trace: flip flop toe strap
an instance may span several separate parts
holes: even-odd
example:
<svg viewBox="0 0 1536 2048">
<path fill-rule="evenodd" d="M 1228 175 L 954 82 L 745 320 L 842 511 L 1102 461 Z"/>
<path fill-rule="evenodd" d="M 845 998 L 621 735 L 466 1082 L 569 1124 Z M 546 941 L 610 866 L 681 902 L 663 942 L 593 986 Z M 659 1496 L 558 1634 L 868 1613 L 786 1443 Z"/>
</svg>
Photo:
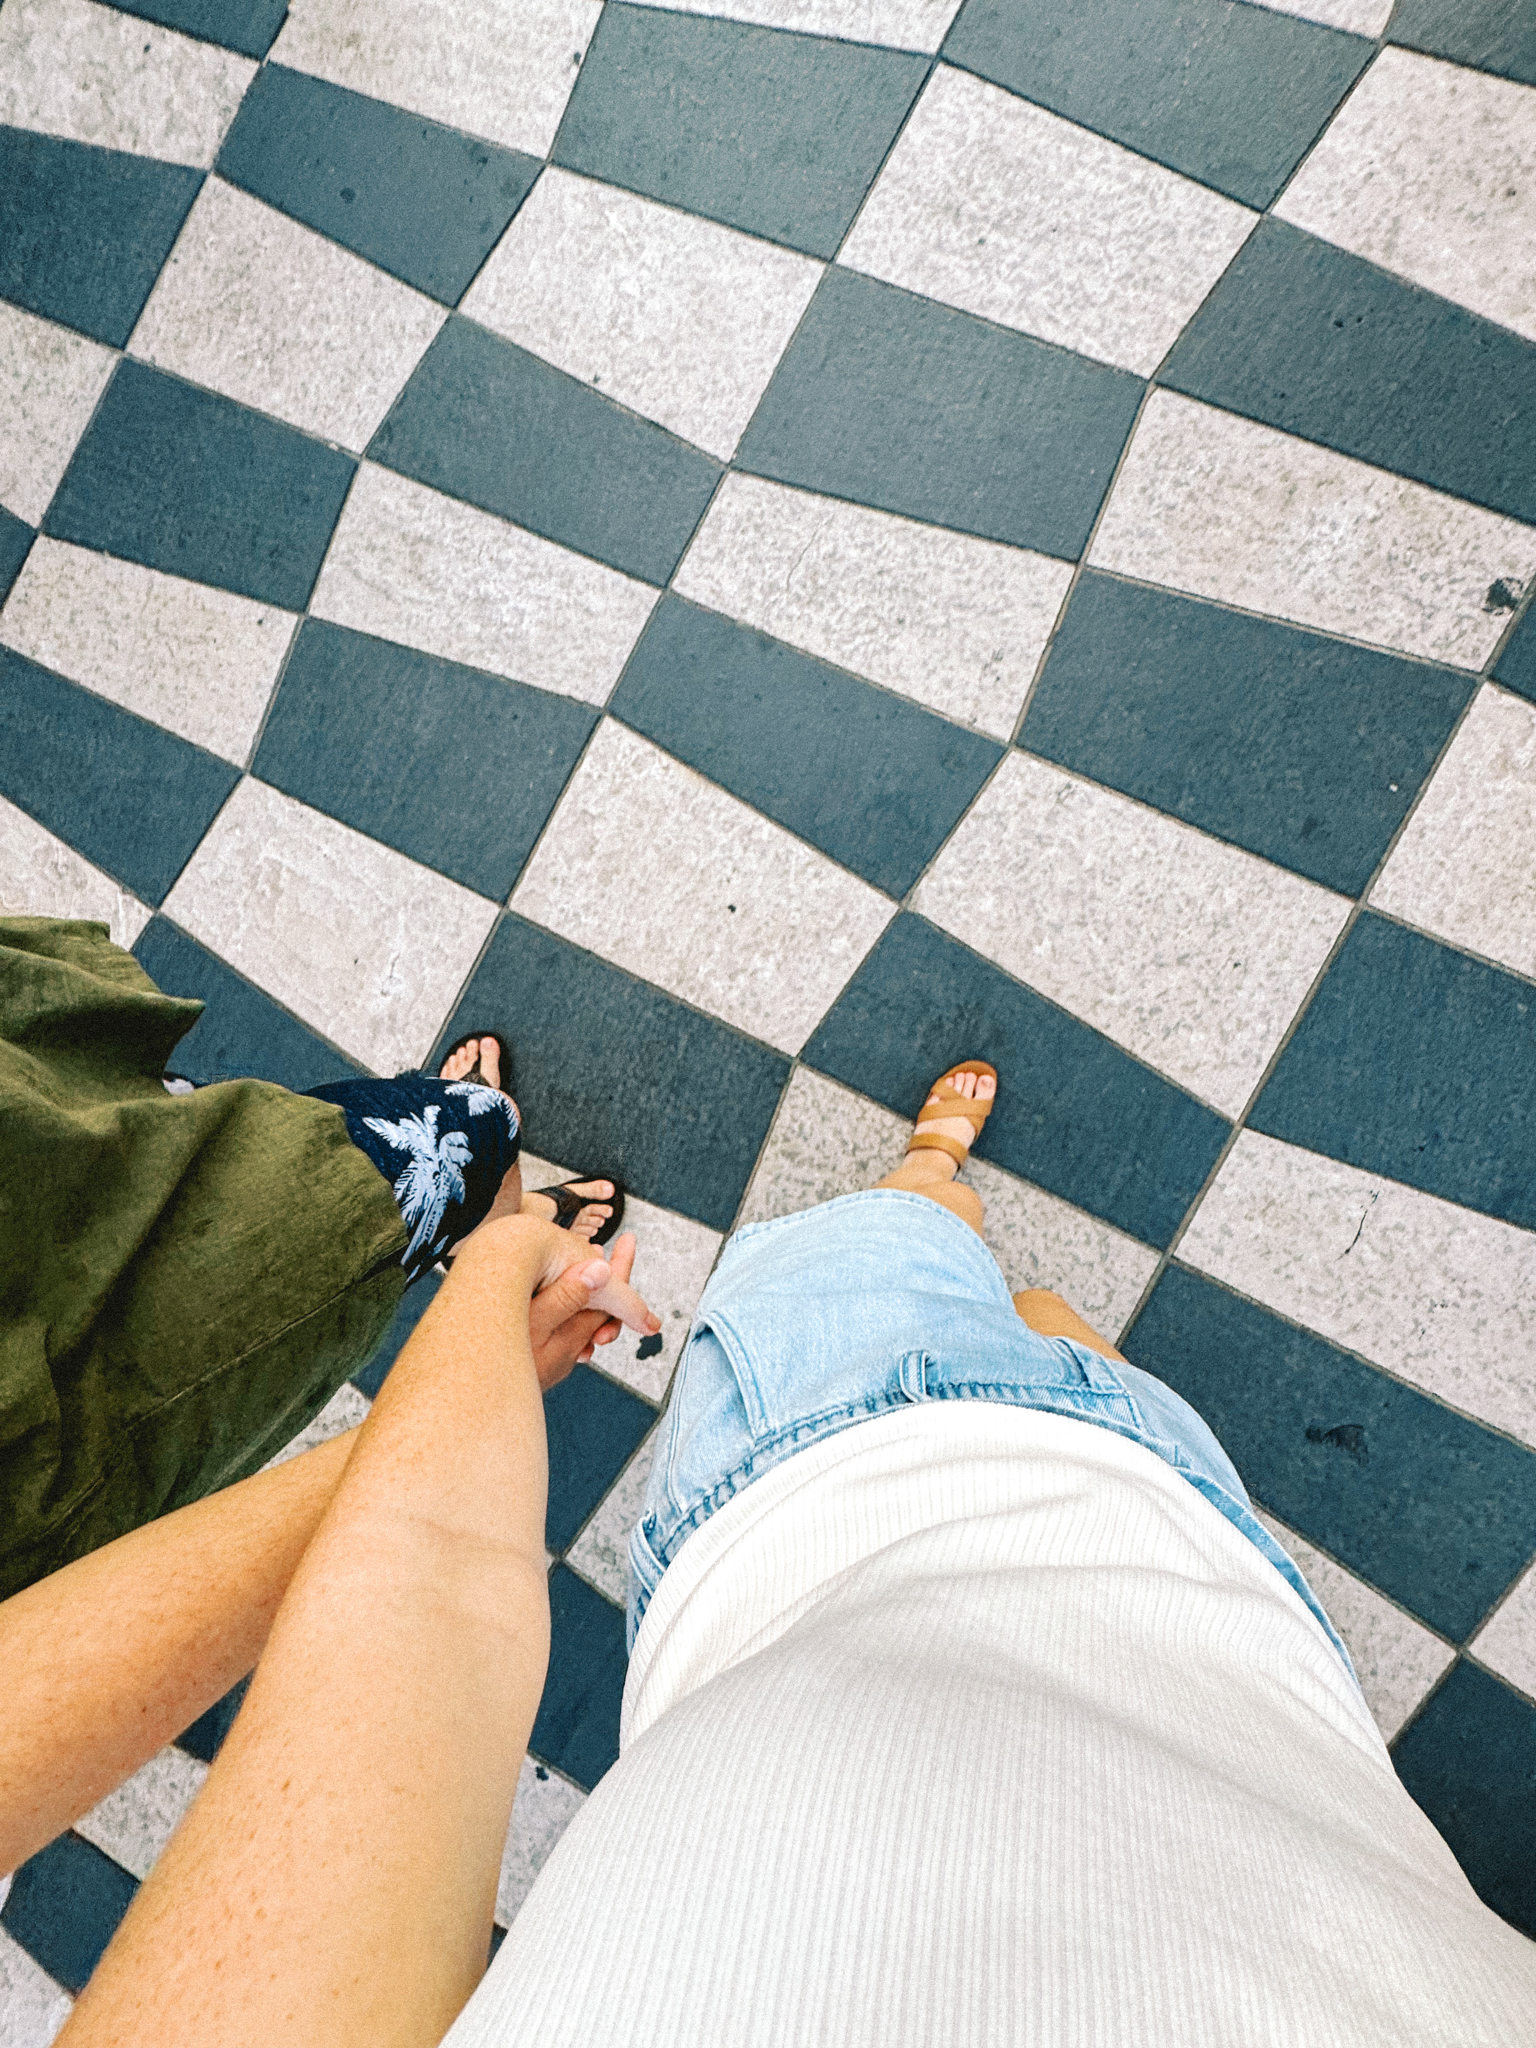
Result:
<svg viewBox="0 0 1536 2048">
<path fill-rule="evenodd" d="M 583 1209 L 597 1202 L 599 1198 L 577 1195 L 568 1184 L 540 1188 L 537 1193 L 554 1202 L 556 1210 L 555 1222 L 558 1228 L 569 1229 Z"/>
</svg>

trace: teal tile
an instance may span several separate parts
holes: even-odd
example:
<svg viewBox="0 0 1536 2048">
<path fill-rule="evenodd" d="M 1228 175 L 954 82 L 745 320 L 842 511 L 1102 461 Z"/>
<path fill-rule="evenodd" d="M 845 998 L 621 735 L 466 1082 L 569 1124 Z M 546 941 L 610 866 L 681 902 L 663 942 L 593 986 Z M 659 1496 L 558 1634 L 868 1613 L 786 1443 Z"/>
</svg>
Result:
<svg viewBox="0 0 1536 2048">
<path fill-rule="evenodd" d="M 827 273 L 740 443 L 735 466 L 784 482 L 1071 560 L 1080 556 L 1140 402 L 1143 380 L 872 279 L 834 268 Z"/>
<path fill-rule="evenodd" d="M 1266 219 L 1242 248 L 1172 352 L 1159 383 L 1525 521 L 1536 522 L 1536 344 L 1278 220 Z"/>
<path fill-rule="evenodd" d="M 589 705 L 310 618 L 303 624 L 267 719 L 252 772 L 276 787 L 496 901 L 507 897 L 599 716 Z"/>
<path fill-rule="evenodd" d="M 548 1674 L 529 1743 L 529 1750 L 590 1791 L 617 1759 L 620 1714 L 627 1667 L 624 1614 L 562 1563 L 550 1575 L 551 1641 Z"/>
<path fill-rule="evenodd" d="M 236 769 L 173 734 L 90 693 L 8 648 L 0 648 L 0 792 L 153 907 L 162 900 L 240 777 Z"/>
<path fill-rule="evenodd" d="M 355 1079 L 366 1070 L 339 1052 L 278 1003 L 161 914 L 152 918 L 132 948 L 133 954 L 163 993 L 205 1002 L 205 1012 L 175 1047 L 169 1070 L 199 1085 L 255 1077 L 300 1093 L 328 1083 Z"/>
<path fill-rule="evenodd" d="M 816 256 L 834 255 L 926 75 L 929 62 L 920 56 L 694 15 L 609 4 L 589 48 L 557 139 L 554 162 Z"/>
<path fill-rule="evenodd" d="M 20 571 L 30 550 L 35 534 L 35 529 L 0 505 L 0 601 L 4 600 Z"/>
<path fill-rule="evenodd" d="M 1243 0 L 967 0 L 943 48 L 944 58 L 1256 208 L 1268 207 L 1373 53 L 1373 43 Z"/>
<path fill-rule="evenodd" d="M 1469 674 L 1381 653 L 1288 625 L 1085 570 L 1078 582 L 1027 709 L 1019 745 L 1349 896 L 1364 889 L 1477 684 Z"/>
<path fill-rule="evenodd" d="M 1002 750 L 994 743 L 756 630 L 667 594 L 651 617 L 608 708 L 614 715 L 888 893 L 901 897 L 912 886 L 998 762 Z"/>
<path fill-rule="evenodd" d="M 125 357 L 119 364 L 44 520 L 45 533 L 293 610 L 305 607 L 356 466 L 350 457 L 273 419 Z"/>
<path fill-rule="evenodd" d="M 721 475 L 721 465 L 647 420 L 640 419 L 578 380 L 457 315 L 443 327 L 372 441 L 369 458 L 641 579 L 664 584 L 681 557 Z"/>
<path fill-rule="evenodd" d="M 804 1063 L 883 1103 L 902 1117 L 914 1117 L 931 1082 L 958 1054 L 990 1060 L 1007 1079 L 975 1152 L 1152 1245 L 1167 1244 L 1213 1166 L 1230 1129 L 1226 1121 L 1080 1022 L 919 917 L 905 912 L 893 921 L 804 1048 Z"/>
<path fill-rule="evenodd" d="M 1536 13 L 1527 0 L 1398 0 L 1388 30 L 1388 41 L 1531 85 L 1536 85 Z"/>
<path fill-rule="evenodd" d="M 479 140 L 398 108 L 274 64 L 264 66 L 247 93 L 218 158 L 218 174 L 443 302 L 455 305 L 527 194 L 542 167 L 539 159 Z"/>
<path fill-rule="evenodd" d="M 72 1832 L 66 1832 L 16 1869 L 8 1899 L 0 1913 L 0 1925 L 52 1978 L 77 1995 L 84 1987 L 138 1889 L 137 1880 L 102 1851 Z"/>
<path fill-rule="evenodd" d="M 790 1071 L 784 1056 L 510 912 L 503 916 L 432 1056 L 437 1060 L 459 1036 L 476 1029 L 498 1029 L 513 1042 L 519 1105 L 542 1156 L 564 1161 L 578 1177 L 611 1172 L 638 1197 L 697 1219 L 717 1231 L 729 1229 Z"/>
<path fill-rule="evenodd" d="M 1476 1666 L 1461 1659 L 1392 1746 L 1393 1762 L 1405 1787 L 1449 1845 L 1477 1893 L 1488 1906 L 1526 1934 L 1536 1939 L 1536 1760 L 1536 1706 Z"/>
<path fill-rule="evenodd" d="M 549 1486 L 544 1545 L 554 1555 L 566 1551 L 656 1420 L 656 1410 L 639 1396 L 586 1365 L 577 1365 L 565 1379 L 545 1393 L 544 1401 L 549 1457 Z"/>
<path fill-rule="evenodd" d="M 1499 658 L 1494 671 L 1496 680 L 1536 702 L 1536 603 L 1529 606 Z"/>
<path fill-rule="evenodd" d="M 1121 1343 L 1132 1363 L 1164 1380 L 1202 1416 L 1224 1447 L 1252 1496 L 1300 1533 L 1453 1641 L 1467 1637 L 1536 1549 L 1536 1454 L 1202 1276 L 1171 1265 Z"/>
<path fill-rule="evenodd" d="M 201 171 L 13 128 L 0 127 L 0 191 L 5 197 L 0 229 L 0 297 L 116 347 L 125 344 L 204 178 Z"/>
<path fill-rule="evenodd" d="M 1367 911 L 1357 922 L 1296 1029 L 1249 1120 L 1261 1132 L 1528 1228 L 1536 1228 L 1536 991 L 1531 984 Z"/>
<path fill-rule="evenodd" d="M 119 10 L 204 40 L 219 44 L 254 58 L 263 58 L 283 23 L 288 10 L 288 0 L 112 0 Z"/>
</svg>

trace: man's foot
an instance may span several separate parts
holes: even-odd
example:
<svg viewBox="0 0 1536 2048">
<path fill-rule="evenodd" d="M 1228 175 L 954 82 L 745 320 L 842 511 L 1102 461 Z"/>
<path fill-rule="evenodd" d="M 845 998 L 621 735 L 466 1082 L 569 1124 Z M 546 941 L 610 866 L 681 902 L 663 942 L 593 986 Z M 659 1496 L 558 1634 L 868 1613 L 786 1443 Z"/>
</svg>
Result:
<svg viewBox="0 0 1536 2048">
<path fill-rule="evenodd" d="M 478 1067 L 485 1084 L 494 1089 L 501 1090 L 500 1049 L 494 1037 L 470 1038 L 450 1055 L 441 1067 L 439 1078 L 449 1082 L 465 1080 Z M 591 1203 L 580 1211 L 569 1226 L 573 1235 L 590 1241 L 613 1214 L 614 1185 L 606 1180 L 572 1183 L 574 1193 L 592 1197 Z M 548 1221 L 557 1221 L 558 1211 L 553 1201 L 537 1192 L 520 1192 L 519 1212 L 534 1215 Z M 501 1213 L 499 1195 L 496 1213 Z"/>
<path fill-rule="evenodd" d="M 496 1039 L 491 1037 L 475 1038 L 471 1037 L 453 1051 L 441 1066 L 439 1078 L 447 1083 L 465 1080 L 478 1069 L 486 1085 L 501 1092 L 500 1058 L 500 1048 Z"/>
<path fill-rule="evenodd" d="M 923 1147 L 908 1151 L 903 1164 L 910 1176 L 936 1182 L 951 1181 L 959 1170 L 958 1162 L 936 1147 Z M 925 1109 L 941 1101 L 938 1089 L 945 1081 L 964 1098 L 987 1102 L 995 1098 L 997 1085 L 993 1076 L 951 1072 L 942 1078 L 924 1105 Z M 923 1121 L 923 1131 L 953 1139 L 968 1151 L 977 1134 L 967 1116 Z"/>
<path fill-rule="evenodd" d="M 590 1241 L 613 1214 L 614 1185 L 605 1179 L 570 1184 L 574 1193 L 592 1199 L 572 1221 L 570 1228 L 573 1235 Z M 556 1220 L 558 1214 L 555 1203 L 547 1196 L 535 1191 L 522 1196 L 522 1213 L 533 1214 L 550 1221 Z"/>
</svg>

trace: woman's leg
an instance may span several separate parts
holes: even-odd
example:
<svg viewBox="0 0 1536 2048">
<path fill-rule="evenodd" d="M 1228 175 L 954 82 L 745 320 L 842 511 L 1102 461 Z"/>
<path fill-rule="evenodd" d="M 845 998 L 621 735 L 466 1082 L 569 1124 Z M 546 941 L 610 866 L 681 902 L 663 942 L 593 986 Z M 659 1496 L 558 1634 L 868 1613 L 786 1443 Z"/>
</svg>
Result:
<svg viewBox="0 0 1536 2048">
<path fill-rule="evenodd" d="M 1089 1325 L 1060 1295 L 1045 1289 L 1029 1289 L 1012 1296 L 1017 1315 L 1032 1329 L 1045 1336 L 1069 1338 L 1112 1360 L 1125 1363 L 1124 1355 Z"/>
<path fill-rule="evenodd" d="M 955 1181 L 958 1164 L 938 1149 L 924 1148 L 908 1152 L 901 1165 L 875 1184 L 879 1187 L 920 1193 L 944 1207 L 982 1235 L 984 1218 L 983 1203 L 974 1190 Z M 995 1097 L 996 1083 L 989 1075 L 951 1074 L 945 1077 L 961 1095 L 984 1102 Z M 968 1149 L 975 1135 L 968 1118 L 958 1117 L 926 1122 L 925 1131 L 952 1138 Z M 928 1097 L 928 1104 L 939 1100 L 936 1094 Z"/>
<path fill-rule="evenodd" d="M 297 1564 L 332 1500 L 357 1433 L 353 1431 L 106 1544 L 0 1604 L 0 1871 L 7 1873 L 56 1836 L 190 1724 L 254 1666 Z"/>
</svg>

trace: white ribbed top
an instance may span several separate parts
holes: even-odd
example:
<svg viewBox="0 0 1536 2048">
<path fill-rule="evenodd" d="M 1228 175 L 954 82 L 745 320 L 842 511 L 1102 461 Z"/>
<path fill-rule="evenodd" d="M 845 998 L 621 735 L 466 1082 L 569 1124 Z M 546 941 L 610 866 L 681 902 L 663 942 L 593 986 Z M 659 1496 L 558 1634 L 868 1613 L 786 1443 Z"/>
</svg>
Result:
<svg viewBox="0 0 1536 2048">
<path fill-rule="evenodd" d="M 452 2048 L 717 2044 L 1039 2048 L 1401 2047 L 1405 2043 L 1503 2044 L 1536 2038 L 1536 1949 L 1479 1903 L 1444 1844 L 1402 1789 L 1357 1692 L 1306 1605 L 1240 1534 L 1156 1455 L 1092 1425 L 993 1404 L 941 1403 L 908 1409 L 833 1436 L 751 1485 L 686 1542 L 647 1611 L 626 1690 L 623 1753 L 552 1854 L 486 1979 L 448 2037 Z"/>
</svg>

